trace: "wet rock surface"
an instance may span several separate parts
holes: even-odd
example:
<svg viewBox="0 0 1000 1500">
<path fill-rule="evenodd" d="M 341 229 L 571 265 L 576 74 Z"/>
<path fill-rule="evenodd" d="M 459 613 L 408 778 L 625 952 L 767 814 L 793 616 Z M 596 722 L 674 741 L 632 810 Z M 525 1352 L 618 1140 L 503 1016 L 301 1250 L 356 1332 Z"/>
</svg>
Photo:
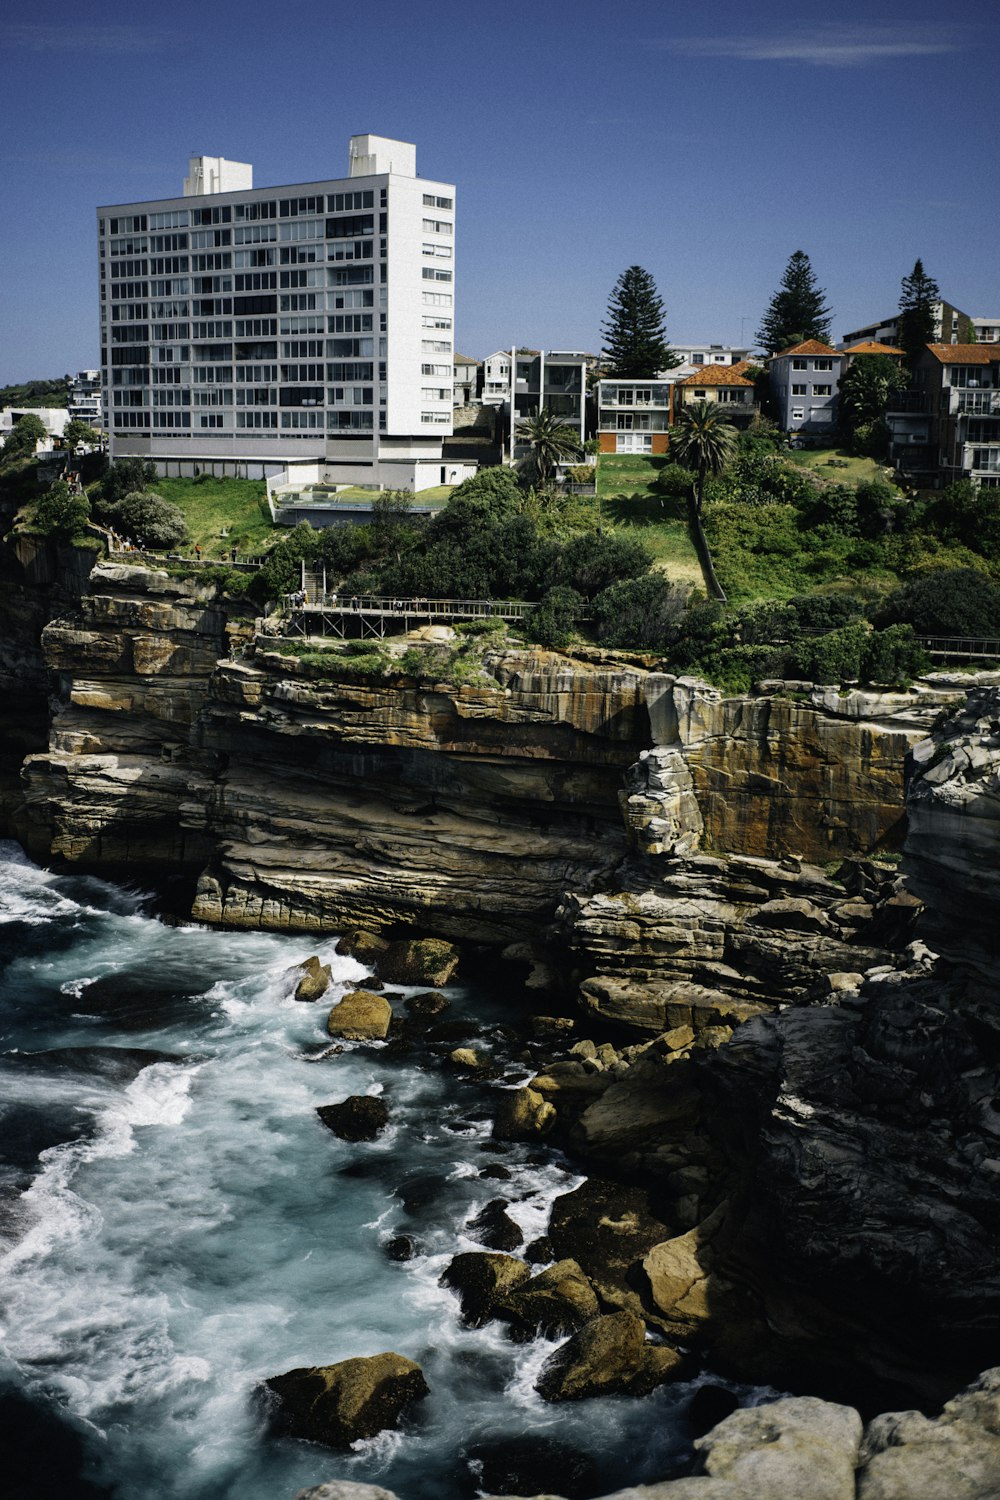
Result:
<svg viewBox="0 0 1000 1500">
<path fill-rule="evenodd" d="M 365 1358 L 350 1359 L 330 1366 L 300 1368 L 268 1379 L 265 1386 L 277 1399 L 281 1424 L 291 1435 L 337 1448 L 346 1448 L 361 1438 L 369 1438 L 386 1429 L 396 1427 L 403 1412 L 430 1393 L 419 1365 L 397 1354 L 387 1353 Z"/>
<path fill-rule="evenodd" d="M 353 1142 L 358 1142 L 375 1140 L 387 1126 L 389 1119 L 388 1107 L 382 1098 L 375 1096 L 350 1096 L 340 1102 L 318 1107 L 316 1112 L 323 1124 L 342 1140 Z"/>
</svg>

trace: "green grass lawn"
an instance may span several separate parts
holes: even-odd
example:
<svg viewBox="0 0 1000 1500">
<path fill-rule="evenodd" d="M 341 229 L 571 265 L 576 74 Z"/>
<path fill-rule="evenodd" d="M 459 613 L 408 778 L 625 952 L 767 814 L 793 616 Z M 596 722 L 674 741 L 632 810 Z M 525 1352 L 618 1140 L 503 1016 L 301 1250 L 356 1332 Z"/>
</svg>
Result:
<svg viewBox="0 0 1000 1500">
<path fill-rule="evenodd" d="M 283 533 L 272 526 L 264 482 L 229 478 L 221 479 L 158 478 L 152 487 L 165 499 L 176 505 L 184 512 L 191 535 L 190 547 L 199 544 L 207 558 L 228 557 L 233 545 L 242 554 L 256 555 L 270 547 Z"/>
<path fill-rule="evenodd" d="M 675 580 L 702 584 L 702 576 L 695 552 L 689 538 L 684 503 L 672 497 L 661 498 L 653 488 L 658 471 L 670 461 L 666 457 L 634 455 L 602 455 L 598 461 L 597 496 L 602 522 L 633 534 L 647 545 L 652 552 L 657 566 Z"/>
<path fill-rule="evenodd" d="M 878 478 L 890 484 L 893 489 L 897 490 L 890 467 L 880 464 L 872 458 L 855 456 L 842 449 L 833 448 L 806 450 L 789 450 L 785 455 L 789 461 L 815 472 L 822 478 L 837 482 L 857 483 Z"/>
<path fill-rule="evenodd" d="M 416 492 L 413 496 L 415 503 L 441 505 L 446 503 L 455 486 L 447 485 L 438 485 Z M 375 499 L 378 494 L 377 490 L 354 487 L 348 487 L 330 492 L 330 498 L 338 500 Z"/>
</svg>

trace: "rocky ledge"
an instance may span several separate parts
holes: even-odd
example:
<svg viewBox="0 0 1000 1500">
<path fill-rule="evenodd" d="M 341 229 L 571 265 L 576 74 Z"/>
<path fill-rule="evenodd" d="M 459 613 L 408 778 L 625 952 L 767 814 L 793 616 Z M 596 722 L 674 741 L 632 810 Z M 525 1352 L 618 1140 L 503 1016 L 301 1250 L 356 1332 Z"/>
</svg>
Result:
<svg viewBox="0 0 1000 1500">
<path fill-rule="evenodd" d="M 912 1410 L 883 1413 L 865 1425 L 856 1409 L 808 1397 L 794 1397 L 735 1411 L 696 1442 L 692 1475 L 619 1490 L 604 1500 L 995 1500 L 1000 1484 L 1000 1369 L 990 1369 L 946 1404 L 936 1419 Z M 294 1500 L 397 1500 L 391 1493 L 378 1486 L 333 1480 L 298 1493 Z M 523 1490 L 520 1496 L 489 1495 L 485 1500 L 526 1500 Z M 562 1500 L 548 1491 L 534 1500 Z"/>
</svg>

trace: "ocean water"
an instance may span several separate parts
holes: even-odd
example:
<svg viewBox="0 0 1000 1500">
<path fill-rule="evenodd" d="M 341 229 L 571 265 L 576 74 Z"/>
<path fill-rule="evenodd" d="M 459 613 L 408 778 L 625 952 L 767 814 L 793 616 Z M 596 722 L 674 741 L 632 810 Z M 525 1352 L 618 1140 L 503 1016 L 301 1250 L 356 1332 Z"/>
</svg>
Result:
<svg viewBox="0 0 1000 1500">
<path fill-rule="evenodd" d="M 359 963 L 334 953 L 335 940 L 170 927 L 154 919 L 142 894 L 85 877 L 57 877 L 32 865 L 15 845 L 0 845 L 0 1426 L 5 1475 L 21 1497 L 110 1495 L 123 1500 L 291 1500 L 300 1488 L 338 1477 L 383 1484 L 405 1500 L 466 1500 L 506 1471 L 578 1498 L 665 1476 L 690 1444 L 682 1414 L 693 1386 L 669 1386 L 647 1398 L 546 1406 L 532 1388 L 552 1343 L 513 1346 L 498 1328 L 462 1329 L 455 1297 L 437 1283 L 452 1254 L 478 1246 L 463 1227 L 489 1199 L 503 1194 L 528 1240 L 544 1231 L 551 1199 L 581 1181 L 557 1154 L 514 1145 L 501 1154 L 489 1141 L 490 1103 L 481 1086 L 456 1077 L 420 1047 L 403 1056 L 379 1044 L 353 1045 L 322 1061 L 328 1005 L 365 972 Z M 421 1362 L 432 1394 L 401 1427 L 341 1454 L 275 1434 L 258 1386 L 269 1374 L 392 1349 Z M 320 1123 L 316 1107 L 364 1092 L 386 1097 L 391 1126 L 375 1143 L 342 1143 Z M 504 998 L 455 984 L 450 1015 L 500 1056 Z M 318 1005 L 296 1003 L 290 968 L 314 951 L 334 968 L 335 990 Z M 382 1247 L 396 1234 L 412 1235 L 419 1253 L 406 1263 L 390 1262 Z M 524 1064 L 506 1063 L 496 1088 L 524 1079 Z M 512 1180 L 482 1178 L 483 1166 L 501 1160 Z"/>
</svg>

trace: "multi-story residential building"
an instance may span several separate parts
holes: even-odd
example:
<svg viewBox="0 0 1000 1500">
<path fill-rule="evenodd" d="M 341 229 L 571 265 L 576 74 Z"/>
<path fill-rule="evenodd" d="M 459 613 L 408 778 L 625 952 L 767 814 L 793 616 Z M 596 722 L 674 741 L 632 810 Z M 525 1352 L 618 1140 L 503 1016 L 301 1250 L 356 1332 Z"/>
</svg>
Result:
<svg viewBox="0 0 1000 1500">
<path fill-rule="evenodd" d="M 988 317 L 981 317 L 971 316 L 970 321 L 976 343 L 991 343 L 1000 342 L 1000 316 Z"/>
<path fill-rule="evenodd" d="M 721 344 L 697 345 L 684 344 L 672 347 L 672 352 L 680 359 L 681 363 L 668 372 L 664 372 L 665 378 L 675 381 L 682 379 L 700 369 L 713 366 L 731 366 L 746 363 L 749 359 L 752 350 L 747 347 L 726 346 Z"/>
<path fill-rule="evenodd" d="M 454 357 L 454 396 L 453 403 L 456 407 L 469 405 L 478 401 L 483 368 L 481 362 L 466 356 L 456 353 Z"/>
<path fill-rule="evenodd" d="M 586 380 L 588 355 L 581 352 L 511 350 L 511 360 L 513 376 L 509 412 L 511 461 L 515 462 L 527 455 L 530 446 L 517 441 L 516 425 L 520 420 L 538 413 L 543 406 L 564 423 L 574 428 L 582 445 L 586 436 L 587 401 Z"/>
<path fill-rule="evenodd" d="M 838 395 L 838 382 L 844 366 L 844 354 L 821 341 L 811 339 L 794 346 L 768 360 L 771 396 L 779 428 L 787 432 L 832 436 L 836 426 Z"/>
<path fill-rule="evenodd" d="M 943 299 L 933 303 L 934 325 L 934 342 L 939 343 L 955 343 L 967 337 L 969 327 L 974 326 L 974 321 L 964 312 Z M 839 348 L 858 343 L 872 341 L 893 346 L 898 344 L 899 311 L 885 318 L 844 335 Z"/>
<path fill-rule="evenodd" d="M 98 208 L 103 386 L 111 455 L 151 458 L 164 473 L 203 471 L 261 476 L 289 464 L 310 464 L 327 483 L 361 483 L 418 489 L 441 482 L 442 439 L 451 432 L 454 393 L 455 187 L 416 176 L 415 146 L 369 134 L 351 138 L 348 177 L 269 188 L 253 188 L 251 166 L 218 158 L 194 157 L 181 196 Z"/>
<path fill-rule="evenodd" d="M 484 404 L 502 406 L 509 402 L 512 361 L 512 350 L 498 350 L 487 357 L 483 364 L 483 380 L 482 399 Z M 537 350 L 525 351 L 525 353 L 538 354 Z"/>
<path fill-rule="evenodd" d="M 866 340 L 842 348 L 839 352 L 844 355 L 844 371 L 853 363 L 854 359 L 860 356 L 877 355 L 883 355 L 894 358 L 901 363 L 905 357 L 901 349 L 872 340 Z"/>
<path fill-rule="evenodd" d="M 683 378 L 673 386 L 674 404 L 672 418 L 677 421 L 686 406 L 698 402 L 717 404 L 725 408 L 724 414 L 726 422 L 739 427 L 747 426 L 757 410 L 754 385 L 743 373 L 750 366 L 744 361 L 731 366 L 710 365 Z"/>
<path fill-rule="evenodd" d="M 28 415 L 38 418 L 42 422 L 47 436 L 36 443 L 36 455 L 54 448 L 54 440 L 61 437 L 70 417 L 67 408 L 8 407 L 0 410 L 0 442 L 5 441 L 21 418 Z"/>
<path fill-rule="evenodd" d="M 597 382 L 597 433 L 600 453 L 608 454 L 665 454 L 668 447 L 668 431 L 672 420 L 674 387 L 663 377 L 650 380 L 603 379 Z"/>
<path fill-rule="evenodd" d="M 101 370 L 84 370 L 69 378 L 68 383 L 69 390 L 68 413 L 70 420 L 82 420 L 99 429 L 103 426 L 103 408 L 101 392 Z"/>
<path fill-rule="evenodd" d="M 890 456 L 901 476 L 914 484 L 927 487 L 945 485 L 963 477 L 973 478 L 986 487 L 1000 487 L 1000 341 L 987 344 L 929 344 L 917 360 L 910 389 L 892 395 L 885 418 L 891 433 Z"/>
</svg>

